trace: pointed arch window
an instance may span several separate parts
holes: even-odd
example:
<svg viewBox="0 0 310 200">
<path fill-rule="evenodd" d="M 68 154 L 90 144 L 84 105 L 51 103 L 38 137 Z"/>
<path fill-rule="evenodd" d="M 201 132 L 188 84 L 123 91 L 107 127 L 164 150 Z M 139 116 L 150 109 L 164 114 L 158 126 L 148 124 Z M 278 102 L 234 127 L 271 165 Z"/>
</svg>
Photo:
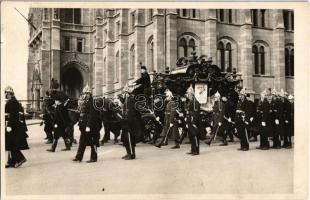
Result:
<svg viewBox="0 0 310 200">
<path fill-rule="evenodd" d="M 261 46 L 259 51 L 260 55 L 260 70 L 261 74 L 265 74 L 265 51 L 263 46 Z"/>
<path fill-rule="evenodd" d="M 292 47 L 288 47 L 286 48 L 285 49 L 285 75 L 288 76 L 294 76 L 294 49 Z"/>
<path fill-rule="evenodd" d="M 253 46 L 252 49 L 253 54 L 254 58 L 254 68 L 255 74 L 259 74 L 259 56 L 257 46 Z"/>
<path fill-rule="evenodd" d="M 186 41 L 183 37 L 179 42 L 179 49 L 178 47 L 179 51 L 179 57 L 187 57 L 187 46 Z"/>
<path fill-rule="evenodd" d="M 220 67 L 222 71 L 225 71 L 225 51 L 223 42 L 219 42 L 218 47 L 218 49 L 220 57 Z"/>
<path fill-rule="evenodd" d="M 226 46 L 227 58 L 227 64 L 228 64 L 227 68 L 227 72 L 232 72 L 232 50 L 230 42 L 229 44 L 228 42 Z"/>
<path fill-rule="evenodd" d="M 189 41 L 188 50 L 188 55 L 190 55 L 194 50 L 195 52 L 195 43 L 194 39 L 190 39 Z"/>
</svg>

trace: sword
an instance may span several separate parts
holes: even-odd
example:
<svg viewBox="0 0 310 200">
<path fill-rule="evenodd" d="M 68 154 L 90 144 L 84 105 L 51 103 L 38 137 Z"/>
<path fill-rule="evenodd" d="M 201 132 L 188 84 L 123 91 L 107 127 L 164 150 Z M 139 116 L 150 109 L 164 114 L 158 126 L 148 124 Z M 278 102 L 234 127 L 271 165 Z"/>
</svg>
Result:
<svg viewBox="0 0 310 200">
<path fill-rule="evenodd" d="M 215 133 L 215 137 L 212 139 L 215 140 L 220 126 L 217 126 L 216 132 Z M 210 145 L 212 141 L 213 140 L 211 140 Z"/>
<path fill-rule="evenodd" d="M 131 156 L 133 153 L 131 143 L 131 141 L 129 132 L 127 132 L 128 136 L 129 143 L 130 149 Z"/>
<path fill-rule="evenodd" d="M 248 133 L 247 134 L 247 129 L 245 127 L 245 133 L 247 142 L 249 145 Z"/>
<path fill-rule="evenodd" d="M 172 127 L 174 126 L 169 126 L 168 130 L 164 138 L 164 139 L 163 143 L 165 143 L 171 128 Z"/>
</svg>

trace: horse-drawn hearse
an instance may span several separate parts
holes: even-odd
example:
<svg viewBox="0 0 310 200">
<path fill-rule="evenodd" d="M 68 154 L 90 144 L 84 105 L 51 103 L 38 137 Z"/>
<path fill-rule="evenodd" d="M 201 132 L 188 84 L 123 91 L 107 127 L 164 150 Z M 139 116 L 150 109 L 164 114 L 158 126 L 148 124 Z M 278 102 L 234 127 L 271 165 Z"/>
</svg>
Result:
<svg viewBox="0 0 310 200">
<path fill-rule="evenodd" d="M 222 96 L 230 95 L 237 103 L 238 95 L 236 91 L 242 87 L 242 78 L 234 72 L 230 73 L 226 72 L 221 72 L 220 68 L 216 65 L 212 64 L 212 58 L 208 58 L 203 55 L 198 57 L 194 51 L 189 58 L 183 57 L 177 60 L 175 69 L 170 72 L 167 70 L 163 73 L 158 73 L 154 72 L 151 87 L 144 97 L 138 96 L 142 94 L 135 94 L 134 91 L 135 86 L 127 84 L 120 95 L 115 99 L 95 96 L 95 103 L 102 112 L 102 117 L 106 132 L 112 131 L 117 137 L 120 133 L 122 118 L 122 105 L 126 103 L 125 94 L 134 95 L 137 102 L 140 106 L 139 110 L 142 127 L 144 133 L 141 139 L 143 141 L 151 141 L 154 136 L 160 134 L 163 126 L 165 93 L 168 89 L 173 95 L 184 99 L 187 89 L 191 86 L 194 90 L 196 98 L 201 105 L 200 118 L 201 116 L 201 129 L 205 131 L 212 119 L 213 96 L 217 91 Z M 78 117 L 81 110 L 83 99 L 70 99 L 62 92 L 53 89 L 55 95 L 61 95 L 68 108 L 69 115 L 72 122 L 72 127 L 78 121 Z M 140 101 L 143 97 L 145 101 Z"/>
</svg>

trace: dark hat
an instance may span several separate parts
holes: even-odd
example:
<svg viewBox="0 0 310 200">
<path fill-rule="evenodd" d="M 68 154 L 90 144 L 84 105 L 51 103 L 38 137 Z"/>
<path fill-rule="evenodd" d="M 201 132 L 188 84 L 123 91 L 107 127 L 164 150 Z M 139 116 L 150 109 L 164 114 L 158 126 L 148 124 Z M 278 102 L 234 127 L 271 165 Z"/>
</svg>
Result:
<svg viewBox="0 0 310 200">
<path fill-rule="evenodd" d="M 146 70 L 146 66 L 141 66 L 141 70 L 142 69 Z"/>
</svg>

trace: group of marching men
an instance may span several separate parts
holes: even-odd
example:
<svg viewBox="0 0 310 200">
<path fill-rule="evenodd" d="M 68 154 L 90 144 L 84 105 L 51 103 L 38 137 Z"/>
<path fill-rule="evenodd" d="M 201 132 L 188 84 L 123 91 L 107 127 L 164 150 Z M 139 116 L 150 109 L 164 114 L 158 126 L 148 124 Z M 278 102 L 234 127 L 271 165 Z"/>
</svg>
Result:
<svg viewBox="0 0 310 200">
<path fill-rule="evenodd" d="M 209 145 L 219 137 L 221 138 L 221 146 L 228 146 L 227 136 L 230 142 L 234 142 L 235 137 L 239 138 L 241 148 L 237 149 L 245 152 L 249 150 L 250 141 L 257 141 L 257 136 L 260 135 L 260 145 L 256 149 L 267 150 L 270 148 L 278 149 L 283 148 L 292 148 L 292 143 L 291 139 L 294 134 L 294 97 L 283 91 L 279 92 L 270 89 L 266 90 L 261 93 L 261 100 L 257 106 L 249 97 L 250 97 L 245 88 L 238 92 L 228 93 L 222 96 L 218 92 L 214 94 L 214 99 L 212 115 L 212 121 L 209 123 L 204 123 L 200 113 L 203 108 L 197 101 L 192 87 L 187 90 L 187 96 L 193 99 L 194 104 L 187 107 L 183 107 L 178 102 L 178 107 L 176 108 L 177 101 L 170 91 L 166 91 L 166 104 L 164 120 L 164 127 L 162 132 L 159 137 L 163 138 L 155 145 L 160 148 L 163 145 L 167 144 L 167 139 L 169 135 L 173 137 L 175 144 L 171 149 L 178 149 L 184 138 L 187 132 L 189 137 L 192 148 L 189 154 L 194 155 L 199 155 L 199 139 L 206 139 L 205 143 Z M 268 138 L 272 138 L 273 143 L 271 148 Z M 190 123 L 185 122 L 191 118 Z"/>
<path fill-rule="evenodd" d="M 166 90 L 165 108 L 163 117 L 157 121 L 162 121 L 163 127 L 162 131 L 158 134 L 153 135 L 152 142 L 155 146 L 160 147 L 167 144 L 169 137 L 173 137 L 175 144 L 172 148 L 177 150 L 187 134 L 191 147 L 188 154 L 195 155 L 199 155 L 199 148 L 200 139 L 205 139 L 206 134 L 209 138 L 204 142 L 209 145 L 220 136 L 223 146 L 228 145 L 227 137 L 230 138 L 229 142 L 233 142 L 235 137 L 239 138 L 241 146 L 239 150 L 245 151 L 249 150 L 250 137 L 257 142 L 257 136 L 260 135 L 260 145 L 257 149 L 266 150 L 273 148 L 277 149 L 284 148 L 292 148 L 292 143 L 291 139 L 294 134 L 294 97 L 283 91 L 279 92 L 270 89 L 262 93 L 259 105 L 255 105 L 253 101 L 249 100 L 249 96 L 244 89 L 238 92 L 229 93 L 222 97 L 218 92 L 214 95 L 214 102 L 212 116 L 212 122 L 205 126 L 201 126 L 201 112 L 203 109 L 195 97 L 194 89 L 191 85 L 187 90 L 186 95 L 177 103 L 177 98 L 168 90 Z M 7 101 L 5 107 L 6 120 L 5 143 L 6 149 L 9 153 L 8 162 L 6 167 L 20 167 L 26 160 L 21 151 L 29 148 L 27 141 L 27 128 L 21 104 L 16 99 L 12 88 L 8 86 L 5 91 Z M 97 162 L 97 149 L 100 145 L 100 131 L 102 128 L 102 111 L 97 109 L 94 105 L 94 98 L 89 87 L 85 86 L 79 100 L 79 116 L 78 125 L 81 132 L 77 152 L 73 161 L 80 162 L 82 161 L 86 147 L 90 145 L 91 153 L 89 163 Z M 64 101 L 60 95 L 52 99 L 47 92 L 44 102 L 45 106 L 43 118 L 45 126 L 44 127 L 47 137 L 47 143 L 53 144 L 48 152 L 55 152 L 59 138 L 63 138 L 66 147 L 65 151 L 70 150 L 73 143 L 76 143 L 73 136 L 73 125 L 70 118 L 67 105 L 68 101 Z M 126 150 L 126 154 L 122 159 L 129 160 L 136 159 L 135 148 L 137 142 L 141 141 L 141 129 L 143 133 L 140 120 L 141 116 L 135 105 L 134 95 L 127 93 L 125 95 L 126 101 L 122 106 L 121 138 Z M 272 147 L 270 147 L 269 138 L 272 138 Z M 109 132 L 104 135 L 110 134 Z"/>
</svg>

